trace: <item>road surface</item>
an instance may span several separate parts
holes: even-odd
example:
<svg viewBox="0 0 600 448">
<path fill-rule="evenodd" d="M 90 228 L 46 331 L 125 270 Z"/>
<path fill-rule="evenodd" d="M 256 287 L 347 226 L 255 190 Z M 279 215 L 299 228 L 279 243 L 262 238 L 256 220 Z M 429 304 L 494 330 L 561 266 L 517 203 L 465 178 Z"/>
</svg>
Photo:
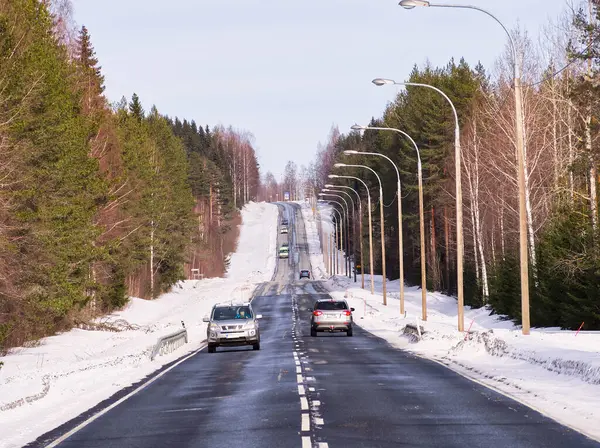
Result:
<svg viewBox="0 0 600 448">
<path fill-rule="evenodd" d="M 300 268 L 310 269 L 305 231 L 298 204 L 280 204 L 280 215 L 289 218 L 290 234 L 278 236 L 279 244 L 289 238 L 291 253 L 289 260 L 279 260 L 273 280 L 259 286 L 254 294 L 253 307 L 265 317 L 261 322 L 261 351 L 245 348 L 220 349 L 215 355 L 204 350 L 184 361 L 142 390 L 54 446 L 64 448 L 123 447 L 127 448 L 200 447 L 461 447 L 600 447 L 597 443 L 492 390 L 469 380 L 438 364 L 411 355 L 356 327 L 352 338 L 342 334 L 321 334 L 311 338 L 308 324 L 314 299 L 328 296 L 321 283 L 297 279 Z M 81 418 L 41 437 L 31 446 L 46 446 L 85 419 Z"/>
</svg>

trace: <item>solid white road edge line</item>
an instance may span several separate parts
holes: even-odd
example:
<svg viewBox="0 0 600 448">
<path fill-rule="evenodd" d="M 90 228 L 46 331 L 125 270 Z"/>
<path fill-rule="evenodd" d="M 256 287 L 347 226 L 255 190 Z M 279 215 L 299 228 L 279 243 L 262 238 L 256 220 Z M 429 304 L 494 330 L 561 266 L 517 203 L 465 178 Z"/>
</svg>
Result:
<svg viewBox="0 0 600 448">
<path fill-rule="evenodd" d="M 194 356 L 202 350 L 208 345 L 204 342 L 198 349 L 158 374 L 128 394 L 92 416 L 71 430 L 49 444 L 45 448 L 53 448 L 67 439 L 71 436 L 85 427 L 120 404 L 139 392 L 170 371 L 185 361 Z"/>
</svg>

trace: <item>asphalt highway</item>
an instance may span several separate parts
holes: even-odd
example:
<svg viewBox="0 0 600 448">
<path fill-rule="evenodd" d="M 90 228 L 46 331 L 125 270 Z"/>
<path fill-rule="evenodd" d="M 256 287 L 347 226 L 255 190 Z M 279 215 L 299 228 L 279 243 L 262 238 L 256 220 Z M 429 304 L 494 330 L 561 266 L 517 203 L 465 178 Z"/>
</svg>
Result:
<svg viewBox="0 0 600 448">
<path fill-rule="evenodd" d="M 597 443 L 517 402 L 465 378 L 442 366 L 397 349 L 355 325 L 354 336 L 319 333 L 318 337 L 310 337 L 309 321 L 312 305 L 317 298 L 327 297 L 327 292 L 319 282 L 298 279 L 299 269 L 310 269 L 303 221 L 297 204 L 279 204 L 280 215 L 289 218 L 290 234 L 278 236 L 278 243 L 288 240 L 292 249 L 289 260 L 279 260 L 273 280 L 258 287 L 253 298 L 254 311 L 261 314 L 261 351 L 252 351 L 251 347 L 219 349 L 216 354 L 208 354 L 205 349 L 183 362 L 131 397 L 56 445 L 62 448 L 97 447 L 151 448 L 157 447 L 370 447 L 600 447 Z M 46 446 L 79 423 L 74 421 L 38 439 L 34 446 Z"/>
</svg>

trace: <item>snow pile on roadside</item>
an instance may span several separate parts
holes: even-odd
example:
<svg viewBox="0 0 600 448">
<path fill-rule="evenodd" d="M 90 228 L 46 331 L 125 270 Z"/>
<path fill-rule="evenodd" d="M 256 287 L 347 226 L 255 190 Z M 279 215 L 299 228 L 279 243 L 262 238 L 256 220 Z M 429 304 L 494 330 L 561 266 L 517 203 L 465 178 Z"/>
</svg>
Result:
<svg viewBox="0 0 600 448">
<path fill-rule="evenodd" d="M 244 280 L 251 283 L 257 283 L 271 280 L 276 265 L 278 209 L 276 205 L 268 203 L 258 203 L 250 202 L 243 209 L 243 224 L 236 250 L 231 256 L 230 263 L 226 277 L 235 280 Z"/>
<path fill-rule="evenodd" d="M 275 262 L 276 231 L 278 210 L 274 204 L 250 203 L 242 211 L 242 224 L 237 251 L 232 255 L 228 278 L 219 278 L 182 282 L 170 291 L 154 301 L 132 298 L 125 309 L 96 321 L 107 329 L 113 327 L 122 331 L 92 331 L 77 329 L 44 339 L 28 348 L 20 348 L 0 359 L 4 364 L 0 371 L 0 447 L 19 447 L 76 416 L 125 387 L 135 383 L 167 363 L 197 349 L 206 337 L 206 324 L 201 321 L 215 303 L 233 298 L 245 300 L 250 297 L 256 284 L 271 279 Z M 187 329 L 189 342 L 169 355 L 159 356 L 150 362 L 149 355 L 158 338 L 182 328 L 182 321 Z"/>
<path fill-rule="evenodd" d="M 596 439 L 600 439 L 600 429 L 597 424 L 600 419 L 600 332 L 582 332 L 575 336 L 575 332 L 555 329 L 533 329 L 530 336 L 523 336 L 520 329 L 511 322 L 491 314 L 488 308 L 472 309 L 465 307 L 465 328 L 470 330 L 469 334 L 457 332 L 457 310 L 456 299 L 437 293 L 427 293 L 427 322 L 421 321 L 421 289 L 416 287 L 405 287 L 405 316 L 399 316 L 399 281 L 387 282 L 387 306 L 382 305 L 381 276 L 375 276 L 375 295 L 370 295 L 370 277 L 365 277 L 365 290 L 346 277 L 337 276 L 324 283 L 334 297 L 345 297 L 356 310 L 354 314 L 357 323 L 370 332 L 385 339 L 391 344 L 442 363 L 464 375 L 482 382 L 538 410 L 543 413 Z M 423 335 L 418 335 L 417 322 Z"/>
<path fill-rule="evenodd" d="M 304 223 L 306 236 L 308 244 L 308 251 L 313 278 L 318 280 L 327 278 L 327 274 L 321 249 L 318 230 L 319 222 L 318 217 L 314 215 L 310 204 L 301 201 L 301 210 Z"/>
</svg>

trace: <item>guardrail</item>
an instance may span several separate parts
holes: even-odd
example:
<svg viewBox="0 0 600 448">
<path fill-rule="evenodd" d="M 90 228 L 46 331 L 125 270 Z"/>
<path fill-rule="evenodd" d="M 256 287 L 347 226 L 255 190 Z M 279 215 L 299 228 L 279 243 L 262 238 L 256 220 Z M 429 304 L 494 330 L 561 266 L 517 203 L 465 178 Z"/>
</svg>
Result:
<svg viewBox="0 0 600 448">
<path fill-rule="evenodd" d="M 187 330 L 184 328 L 180 330 L 171 334 L 159 338 L 151 353 L 150 358 L 152 361 L 158 355 L 162 355 L 171 353 L 175 350 L 183 345 L 183 344 L 188 342 L 188 337 Z"/>
</svg>

